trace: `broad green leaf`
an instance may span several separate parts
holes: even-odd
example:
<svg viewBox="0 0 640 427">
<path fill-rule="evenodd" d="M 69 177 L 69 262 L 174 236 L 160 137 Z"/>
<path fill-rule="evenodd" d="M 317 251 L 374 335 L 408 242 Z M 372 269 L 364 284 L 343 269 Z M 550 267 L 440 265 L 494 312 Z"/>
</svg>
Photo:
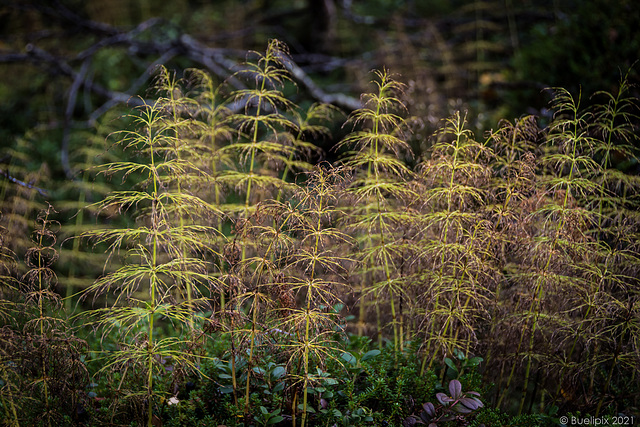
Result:
<svg viewBox="0 0 640 427">
<path fill-rule="evenodd" d="M 366 361 L 377 356 L 381 353 L 380 350 L 374 349 L 376 350 L 371 350 L 366 353 L 362 356 L 361 361 Z"/>
</svg>

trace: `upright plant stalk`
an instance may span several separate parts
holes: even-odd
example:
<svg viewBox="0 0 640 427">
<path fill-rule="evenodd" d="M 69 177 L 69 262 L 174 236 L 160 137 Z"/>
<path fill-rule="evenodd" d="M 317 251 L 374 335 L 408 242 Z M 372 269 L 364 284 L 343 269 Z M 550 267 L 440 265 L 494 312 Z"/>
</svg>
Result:
<svg viewBox="0 0 640 427">
<path fill-rule="evenodd" d="M 437 341 L 445 355 L 451 354 L 455 348 L 461 349 L 470 348 L 471 341 L 461 341 L 458 337 L 461 331 L 466 331 L 468 336 L 474 336 L 475 321 L 485 316 L 487 296 L 493 293 L 492 284 L 484 270 L 491 271 L 492 258 L 481 245 L 492 240 L 489 228 L 484 226 L 483 207 L 488 201 L 489 194 L 484 188 L 492 174 L 486 163 L 494 154 L 487 146 L 474 140 L 470 130 L 466 128 L 466 119 L 457 114 L 447 120 L 432 148 L 430 158 L 423 162 L 421 176 L 426 187 L 424 205 L 427 210 L 422 219 L 423 239 L 421 243 L 424 263 L 426 268 L 418 279 L 426 283 L 422 298 L 428 306 L 425 326 L 429 325 L 430 330 L 421 371 L 431 367 L 439 351 L 432 349 L 433 343 Z"/>
<path fill-rule="evenodd" d="M 51 228 L 57 223 L 49 218 L 54 209 L 50 206 L 38 216 L 36 229 L 34 233 L 35 237 L 33 243 L 36 245 L 28 250 L 25 257 L 27 265 L 30 269 L 23 277 L 23 281 L 33 290 L 27 294 L 27 302 L 37 304 L 37 317 L 27 324 L 35 323 L 40 338 L 45 343 L 52 342 L 52 332 L 60 320 L 47 315 L 45 303 L 59 303 L 59 296 L 50 289 L 56 277 L 51 267 L 58 257 L 57 252 L 54 248 L 56 240 L 55 234 Z M 48 426 L 52 426 L 52 409 L 50 405 L 49 376 L 49 350 L 48 345 L 41 355 L 40 366 L 42 377 L 40 381 L 43 388 L 46 421 Z"/>
<path fill-rule="evenodd" d="M 154 399 L 158 393 L 153 376 L 162 371 L 159 361 L 164 357 L 170 357 L 176 368 L 197 371 L 187 340 L 176 337 L 156 337 L 156 322 L 163 316 L 189 336 L 195 309 L 206 307 L 207 303 L 203 298 L 188 300 L 187 296 L 192 283 L 198 283 L 212 290 L 216 285 L 213 278 L 206 273 L 207 265 L 201 260 L 185 257 L 185 252 L 206 253 L 209 239 L 204 236 L 218 233 L 213 227 L 194 224 L 173 224 L 172 220 L 188 211 L 192 217 L 217 215 L 216 210 L 198 197 L 179 192 L 172 191 L 172 183 L 190 173 L 197 173 L 197 166 L 175 154 L 176 140 L 175 123 L 166 118 L 163 101 L 159 100 L 153 105 L 142 105 L 139 115 L 132 116 L 140 129 L 115 133 L 122 138 L 117 143 L 130 150 L 137 150 L 147 160 L 109 163 L 103 167 L 105 175 L 122 174 L 124 178 L 137 177 L 142 181 L 142 190 L 113 192 L 95 206 L 101 209 L 115 209 L 122 212 L 135 205 L 141 214 L 137 219 L 145 222 L 135 228 L 98 230 L 83 234 L 99 243 L 109 244 L 109 254 L 114 257 L 124 246 L 133 262 L 99 278 L 86 292 L 97 295 L 114 290 L 118 290 L 114 306 L 92 311 L 97 324 L 105 328 L 105 336 L 117 324 L 121 325 L 123 349 L 106 355 L 107 361 L 101 372 L 127 360 L 134 365 L 142 367 L 146 379 L 145 420 L 150 427 L 153 422 Z M 140 288 L 146 288 L 148 299 L 142 302 L 137 296 Z M 144 327 L 144 340 L 138 339 Z"/>
<path fill-rule="evenodd" d="M 342 277 L 347 264 L 352 261 L 348 258 L 340 255 L 332 246 L 350 242 L 349 237 L 330 225 L 337 212 L 336 205 L 340 194 L 343 178 L 342 171 L 334 169 L 328 170 L 323 167 L 317 167 L 311 173 L 306 184 L 297 194 L 299 213 L 296 217 L 297 223 L 292 230 L 301 235 L 300 247 L 296 252 L 293 262 L 287 266 L 292 291 L 304 298 L 303 308 L 293 310 L 283 324 L 296 338 L 291 344 L 290 362 L 301 362 L 302 402 L 301 426 L 306 426 L 309 409 L 308 398 L 308 387 L 322 377 L 311 373 L 312 362 L 322 365 L 322 360 L 331 357 L 334 350 L 332 339 L 335 322 L 332 307 L 342 302 L 334 290 L 344 286 Z"/>
<path fill-rule="evenodd" d="M 367 295 L 373 294 L 377 310 L 382 305 L 382 295 L 388 295 L 392 322 L 394 350 L 398 352 L 403 346 L 403 319 L 398 317 L 396 299 L 405 296 L 404 282 L 396 274 L 395 260 L 402 259 L 407 251 L 407 247 L 397 235 L 397 224 L 411 222 L 411 218 L 395 206 L 394 202 L 415 196 L 404 183 L 404 179 L 411 176 L 411 172 L 399 158 L 403 154 L 411 155 L 411 148 L 399 137 L 406 121 L 396 113 L 406 108 L 399 98 L 403 86 L 393 79 L 387 70 L 375 71 L 377 92 L 363 95 L 364 107 L 352 113 L 349 120 L 354 126 L 361 126 L 362 130 L 352 132 L 339 143 L 337 148 L 346 147 L 352 149 L 343 162 L 356 173 L 352 191 L 358 201 L 364 203 L 364 207 L 354 211 L 351 227 L 367 236 L 365 245 L 360 256 L 365 266 L 364 278 L 369 271 L 374 282 L 368 290 L 363 279 L 360 295 L 360 316 L 359 323 L 363 325 Z M 381 330 L 380 317 L 378 314 L 378 333 L 380 346 Z M 378 279 L 377 266 L 380 266 L 382 278 Z"/>
<path fill-rule="evenodd" d="M 277 158 L 283 154 L 288 155 L 293 151 L 293 147 L 287 147 L 273 140 L 268 139 L 290 130 L 297 131 L 297 126 L 283 114 L 295 109 L 295 105 L 285 97 L 281 91 L 286 81 L 291 81 L 283 62 L 288 61 L 286 46 L 276 40 L 271 40 L 265 54 L 252 52 L 258 61 L 247 61 L 244 65 L 244 69 L 236 73 L 236 76 L 244 76 L 254 81 L 255 87 L 236 91 L 232 95 L 233 102 L 242 102 L 245 106 L 244 111 L 229 118 L 238 125 L 240 140 L 227 146 L 221 151 L 237 153 L 239 162 L 248 171 L 235 173 L 228 172 L 223 178 L 237 188 L 244 188 L 244 205 L 242 210 L 245 217 L 249 214 L 253 195 L 251 190 L 256 183 L 262 188 L 271 187 L 278 188 L 282 181 L 278 178 L 257 173 L 257 169 L 265 163 Z M 242 140 L 245 135 L 247 140 Z"/>
<path fill-rule="evenodd" d="M 267 192 L 271 189 L 282 188 L 283 183 L 280 178 L 260 173 L 259 169 L 269 163 L 293 152 L 293 147 L 288 147 L 278 142 L 278 134 L 297 130 L 297 126 L 283 114 L 295 109 L 295 105 L 285 97 L 281 91 L 286 81 L 291 81 L 284 63 L 289 60 L 286 45 L 276 40 L 271 40 L 265 53 L 251 52 L 247 61 L 234 77 L 245 77 L 253 83 L 254 87 L 235 91 L 232 95 L 233 101 L 243 103 L 245 110 L 229 118 L 237 124 L 239 140 L 220 149 L 224 154 L 233 153 L 238 155 L 238 163 L 247 171 L 227 171 L 219 179 L 244 193 L 244 204 L 240 209 L 234 208 L 239 214 L 238 225 L 246 223 L 255 206 L 252 202 L 257 189 Z M 247 382 L 245 390 L 245 398 L 249 395 L 252 373 L 257 323 L 252 321 L 250 327 L 251 333 L 247 372 Z M 248 265 L 244 262 L 248 258 L 247 247 L 250 243 L 243 238 L 240 264 L 243 269 L 240 276 L 244 276 Z M 246 398 L 244 411 L 246 417 L 249 412 L 249 400 Z M 234 338 L 234 327 L 232 327 L 232 341 Z M 254 310 L 253 317 L 259 316 Z"/>
</svg>

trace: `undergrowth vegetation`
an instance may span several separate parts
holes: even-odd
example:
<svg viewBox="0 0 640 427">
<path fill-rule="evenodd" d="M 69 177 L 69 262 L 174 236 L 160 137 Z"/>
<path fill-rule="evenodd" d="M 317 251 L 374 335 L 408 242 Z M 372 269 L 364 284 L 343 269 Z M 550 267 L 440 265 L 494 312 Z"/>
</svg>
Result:
<svg viewBox="0 0 640 427">
<path fill-rule="evenodd" d="M 640 271 L 637 158 L 638 100 L 623 76 L 616 93 L 595 93 L 587 109 L 582 95 L 554 88 L 553 117 L 548 123 L 531 116 L 504 122 L 481 139 L 467 127 L 468 117 L 461 112 L 443 120 L 422 158 L 414 158 L 408 138 L 416 119 L 406 110 L 402 84 L 387 69 L 373 72 L 373 92 L 362 96 L 362 107 L 350 114 L 332 154 L 339 159 L 332 164 L 322 161 L 321 139 L 331 137 L 330 124 L 340 113 L 328 105 L 297 106 L 292 100 L 286 45 L 272 40 L 265 53 L 251 52 L 232 78 L 245 86 L 233 91 L 201 70 L 186 70 L 182 76 L 160 67 L 150 99 L 129 114 L 127 128 L 111 132 L 99 157 L 88 153 L 82 161 L 91 167 L 78 185 L 75 204 L 89 205 L 60 226 L 52 206 L 42 206 L 34 227 L 27 226 L 43 196 L 35 183 L 3 181 L 2 187 L 0 377 L 0 408 L 6 425 L 339 425 L 554 425 L 558 413 L 581 413 L 596 416 L 637 415 L 639 401 Z M 90 284 L 80 279 L 92 276 L 78 266 L 58 278 L 55 265 L 59 252 L 90 267 L 98 258 L 104 268 Z M 97 188 L 87 189 L 92 175 Z"/>
</svg>

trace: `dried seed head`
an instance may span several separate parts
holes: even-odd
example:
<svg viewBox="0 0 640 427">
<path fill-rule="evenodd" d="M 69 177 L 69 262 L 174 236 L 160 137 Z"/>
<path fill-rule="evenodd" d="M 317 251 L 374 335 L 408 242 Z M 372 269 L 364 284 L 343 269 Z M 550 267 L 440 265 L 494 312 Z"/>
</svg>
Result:
<svg viewBox="0 0 640 427">
<path fill-rule="evenodd" d="M 207 333 L 214 333 L 219 331 L 222 330 L 222 323 L 215 317 L 217 313 L 213 313 L 207 320 L 207 322 L 204 326 L 204 332 Z"/>
<path fill-rule="evenodd" d="M 225 261 L 229 263 L 233 267 L 238 263 L 240 259 L 241 253 L 239 245 L 236 242 L 232 242 L 224 246 L 223 254 Z"/>
</svg>

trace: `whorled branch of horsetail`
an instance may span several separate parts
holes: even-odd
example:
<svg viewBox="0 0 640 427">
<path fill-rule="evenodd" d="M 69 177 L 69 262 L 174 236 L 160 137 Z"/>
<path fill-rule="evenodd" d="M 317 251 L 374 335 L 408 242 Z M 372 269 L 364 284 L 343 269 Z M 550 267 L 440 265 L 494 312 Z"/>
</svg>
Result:
<svg viewBox="0 0 640 427">
<path fill-rule="evenodd" d="M 196 280 L 207 284 L 212 280 L 202 272 L 205 268 L 203 261 L 184 257 L 183 249 L 187 246 L 190 250 L 203 251 L 204 245 L 198 234 L 212 232 L 211 227 L 193 225 L 172 226 L 170 218 L 174 212 L 189 209 L 194 216 L 198 212 L 210 212 L 212 207 L 197 197 L 179 192 L 171 192 L 165 181 L 188 172 L 192 167 L 188 162 L 176 158 L 164 159 L 158 154 L 170 151 L 175 134 L 167 127 L 161 100 L 152 105 L 146 105 L 139 109 L 139 115 L 131 115 L 139 129 L 114 133 L 121 139 L 117 143 L 126 149 L 138 151 L 146 157 L 147 162 L 124 161 L 105 164 L 102 172 L 107 175 L 122 174 L 123 181 L 132 176 L 146 176 L 142 183 L 142 190 L 121 191 L 113 192 L 95 205 L 98 209 L 120 212 L 136 207 L 141 216 L 147 215 L 149 225 L 140 225 L 135 228 L 99 230 L 85 233 L 85 237 L 93 238 L 97 243 L 108 243 L 109 259 L 123 247 L 131 248 L 129 253 L 137 263 L 121 267 L 97 280 L 87 291 L 96 294 L 108 292 L 112 286 L 122 282 L 113 307 L 93 311 L 99 323 L 110 329 L 114 319 L 123 324 L 122 332 L 126 337 L 135 329 L 140 321 L 145 319 L 147 323 L 144 349 L 114 354 L 116 364 L 119 357 L 131 357 L 146 367 L 146 391 L 148 424 L 152 424 L 154 388 L 154 355 L 170 353 L 173 359 L 189 369 L 196 369 L 186 353 L 170 348 L 182 343 L 172 338 L 158 339 L 154 336 L 155 318 L 161 314 L 181 325 L 188 325 L 193 316 L 193 304 L 188 303 L 186 308 L 169 303 L 171 290 L 185 291 L 181 285 Z M 143 304 L 131 296 L 147 280 L 149 299 L 141 310 L 129 303 Z M 162 257 L 168 257 L 170 261 L 162 263 L 159 250 L 164 251 Z M 128 299 L 129 304 L 119 305 L 121 299 Z"/>
<path fill-rule="evenodd" d="M 275 137 L 284 130 L 296 131 L 297 126 L 279 111 L 295 110 L 295 105 L 282 94 L 281 89 L 290 78 L 283 63 L 288 58 L 286 45 L 276 40 L 271 40 L 265 53 L 250 52 L 257 60 L 247 60 L 243 69 L 237 72 L 234 77 L 247 76 L 255 82 L 254 88 L 236 90 L 232 95 L 232 101 L 242 101 L 245 105 L 244 112 L 231 116 L 230 120 L 238 124 L 239 138 L 248 137 L 248 142 L 240 140 L 223 148 L 221 152 L 239 152 L 239 163 L 246 167 L 248 162 L 248 172 L 229 176 L 245 186 L 245 197 L 243 213 L 239 221 L 245 221 L 249 218 L 253 184 L 259 182 L 275 184 L 278 188 L 282 181 L 277 178 L 256 175 L 258 155 L 262 154 L 268 158 L 284 153 L 288 153 L 294 149 L 275 142 L 261 139 L 260 131 L 265 131 Z M 245 266 L 247 243 L 243 240 L 241 262 Z M 247 371 L 247 388 L 250 384 L 252 367 L 250 365 Z M 244 411 L 247 416 L 250 403 L 247 398 Z"/>
<path fill-rule="evenodd" d="M 399 219 L 399 214 L 389 210 L 387 196 L 398 198 L 411 195 L 411 191 L 401 184 L 406 176 L 412 175 L 406 165 L 397 159 L 402 152 L 411 153 L 410 146 L 398 136 L 406 122 L 396 111 L 407 110 L 399 97 L 403 88 L 402 84 L 394 80 L 387 70 L 374 71 L 376 78 L 373 82 L 378 90 L 374 93 L 363 95 L 364 107 L 353 112 L 348 121 L 355 126 L 364 126 L 363 130 L 355 131 L 348 135 L 337 145 L 336 150 L 344 147 L 353 148 L 343 163 L 356 172 L 366 167 L 364 178 L 356 179 L 357 187 L 353 191 L 359 199 L 367 202 L 365 214 L 355 219 L 356 223 L 368 229 L 368 248 L 364 249 L 366 261 L 371 267 L 380 261 L 384 276 L 383 280 L 370 289 L 366 289 L 364 276 L 361 280 L 359 318 L 359 334 L 361 334 L 365 318 L 367 294 L 373 294 L 376 300 L 379 347 L 382 343 L 379 296 L 381 291 L 388 291 L 394 337 L 394 347 L 396 351 L 403 347 L 403 320 L 398 318 L 396 297 L 402 298 L 403 288 L 397 285 L 392 276 L 393 266 L 393 253 L 401 250 L 392 234 L 392 222 Z M 374 245 L 371 232 L 375 228 L 375 235 L 379 240 L 379 244 Z M 369 199 L 374 199 L 374 207 L 368 203 Z M 386 217 L 392 218 L 387 222 Z"/>
<path fill-rule="evenodd" d="M 335 254 L 328 245 L 335 243 L 351 244 L 349 236 L 325 224 L 337 211 L 335 205 L 339 197 L 344 173 L 341 169 L 326 169 L 320 166 L 312 171 L 305 186 L 299 189 L 297 196 L 299 202 L 296 209 L 300 210 L 295 230 L 303 236 L 300 242 L 301 246 L 293 257 L 295 261 L 288 268 L 300 271 L 302 276 L 292 282 L 293 288 L 305 295 L 305 306 L 300 310 L 296 310 L 285 321 L 297 330 L 301 324 L 302 332 L 295 333 L 298 340 L 292 343 L 293 353 L 289 359 L 302 359 L 302 389 L 303 397 L 301 426 L 306 425 L 308 410 L 308 387 L 312 379 L 310 368 L 312 359 L 331 358 L 334 350 L 324 336 L 333 332 L 326 327 L 326 323 L 331 323 L 331 314 L 321 310 L 318 306 L 331 307 L 341 300 L 331 289 L 342 285 L 323 278 L 322 274 L 330 273 L 340 277 L 345 264 L 354 261 L 349 258 Z"/>
</svg>

